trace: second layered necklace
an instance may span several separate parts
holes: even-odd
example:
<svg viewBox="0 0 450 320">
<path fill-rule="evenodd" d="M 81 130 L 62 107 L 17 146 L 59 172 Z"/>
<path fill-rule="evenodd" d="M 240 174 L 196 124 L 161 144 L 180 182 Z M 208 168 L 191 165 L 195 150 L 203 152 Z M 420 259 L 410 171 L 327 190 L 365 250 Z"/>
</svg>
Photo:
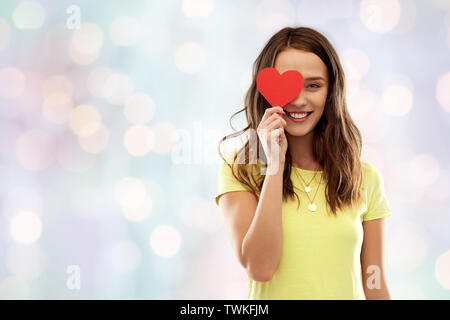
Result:
<svg viewBox="0 0 450 320">
<path fill-rule="evenodd" d="M 295 170 L 296 174 L 298 175 L 303 182 L 305 184 L 304 189 L 305 192 L 309 200 L 310 204 L 309 203 L 308 208 L 311 212 L 315 212 L 317 210 L 317 206 L 314 202 L 314 200 L 316 196 L 322 180 L 322 175 L 315 193 L 313 199 L 311 200 L 310 196 L 309 198 L 309 194 L 311 191 L 311 182 L 314 180 L 317 173 L 317 171 L 315 171 L 315 173 L 313 177 L 310 181 L 309 183 L 306 183 L 301 176 L 301 174 L 297 174 L 297 170 Z"/>
</svg>

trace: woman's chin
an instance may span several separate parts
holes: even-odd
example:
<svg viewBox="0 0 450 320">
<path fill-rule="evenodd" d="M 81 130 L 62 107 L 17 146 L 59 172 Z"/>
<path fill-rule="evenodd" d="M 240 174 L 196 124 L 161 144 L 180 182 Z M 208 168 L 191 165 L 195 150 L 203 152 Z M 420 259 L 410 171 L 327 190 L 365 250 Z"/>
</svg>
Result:
<svg viewBox="0 0 450 320">
<path fill-rule="evenodd" d="M 296 129 L 292 129 L 286 130 L 287 134 L 294 137 L 299 137 L 307 135 L 307 134 L 312 131 L 308 129 L 310 128 L 294 128 Z"/>
</svg>

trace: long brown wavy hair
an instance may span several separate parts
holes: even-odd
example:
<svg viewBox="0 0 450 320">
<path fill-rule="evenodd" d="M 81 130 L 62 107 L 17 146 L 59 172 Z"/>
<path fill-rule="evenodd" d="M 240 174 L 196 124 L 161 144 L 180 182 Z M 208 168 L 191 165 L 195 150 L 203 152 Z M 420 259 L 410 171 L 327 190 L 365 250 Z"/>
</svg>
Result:
<svg viewBox="0 0 450 320">
<path fill-rule="evenodd" d="M 285 27 L 271 37 L 253 64 L 252 82 L 246 94 L 243 109 L 233 114 L 229 121 L 231 127 L 235 132 L 222 138 L 218 143 L 218 153 L 231 169 L 233 176 L 243 184 L 259 198 L 265 177 L 260 171 L 261 167 L 250 160 L 250 156 L 263 159 L 262 168 L 266 167 L 264 154 L 261 142 L 255 132 L 266 110 L 270 105 L 257 89 L 256 80 L 258 73 L 265 67 L 274 67 L 275 59 L 278 53 L 290 48 L 302 50 L 316 54 L 324 63 L 327 67 L 330 81 L 323 114 L 314 129 L 313 150 L 314 157 L 323 167 L 323 178 L 326 183 L 326 200 L 335 216 L 337 209 L 355 205 L 359 202 L 361 196 L 362 172 L 362 165 L 360 160 L 362 143 L 361 134 L 348 112 L 346 101 L 346 88 L 344 71 L 336 51 L 324 35 L 313 29 L 305 27 Z M 247 141 L 234 155 L 232 164 L 228 163 L 221 153 L 220 148 L 223 141 L 244 134 L 252 133 L 252 139 Z M 292 199 L 296 196 L 300 206 L 300 200 L 294 189 L 290 178 L 292 161 L 288 145 L 283 175 L 283 200 Z M 232 124 L 232 120 L 235 116 L 245 110 L 248 127 L 236 132 Z"/>
</svg>

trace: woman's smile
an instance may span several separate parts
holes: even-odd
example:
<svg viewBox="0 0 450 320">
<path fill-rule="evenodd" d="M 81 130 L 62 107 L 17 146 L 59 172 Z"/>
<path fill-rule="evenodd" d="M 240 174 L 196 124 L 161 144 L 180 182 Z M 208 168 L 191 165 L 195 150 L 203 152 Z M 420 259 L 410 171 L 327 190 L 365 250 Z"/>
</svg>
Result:
<svg viewBox="0 0 450 320">
<path fill-rule="evenodd" d="M 298 113 L 292 113 L 286 112 L 288 118 L 292 121 L 297 123 L 301 123 L 307 121 L 310 117 L 310 115 L 314 112 Z M 305 115 L 306 113 L 306 117 Z"/>
</svg>

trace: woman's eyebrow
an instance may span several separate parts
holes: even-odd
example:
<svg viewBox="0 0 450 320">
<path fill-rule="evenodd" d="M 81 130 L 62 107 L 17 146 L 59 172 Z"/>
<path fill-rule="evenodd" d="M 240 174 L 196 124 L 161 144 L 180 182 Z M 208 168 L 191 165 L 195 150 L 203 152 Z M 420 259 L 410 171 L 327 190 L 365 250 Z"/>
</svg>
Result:
<svg viewBox="0 0 450 320">
<path fill-rule="evenodd" d="M 319 80 L 326 81 L 323 77 L 319 76 L 313 76 L 315 77 L 310 77 L 304 79 L 306 80 Z"/>
</svg>

